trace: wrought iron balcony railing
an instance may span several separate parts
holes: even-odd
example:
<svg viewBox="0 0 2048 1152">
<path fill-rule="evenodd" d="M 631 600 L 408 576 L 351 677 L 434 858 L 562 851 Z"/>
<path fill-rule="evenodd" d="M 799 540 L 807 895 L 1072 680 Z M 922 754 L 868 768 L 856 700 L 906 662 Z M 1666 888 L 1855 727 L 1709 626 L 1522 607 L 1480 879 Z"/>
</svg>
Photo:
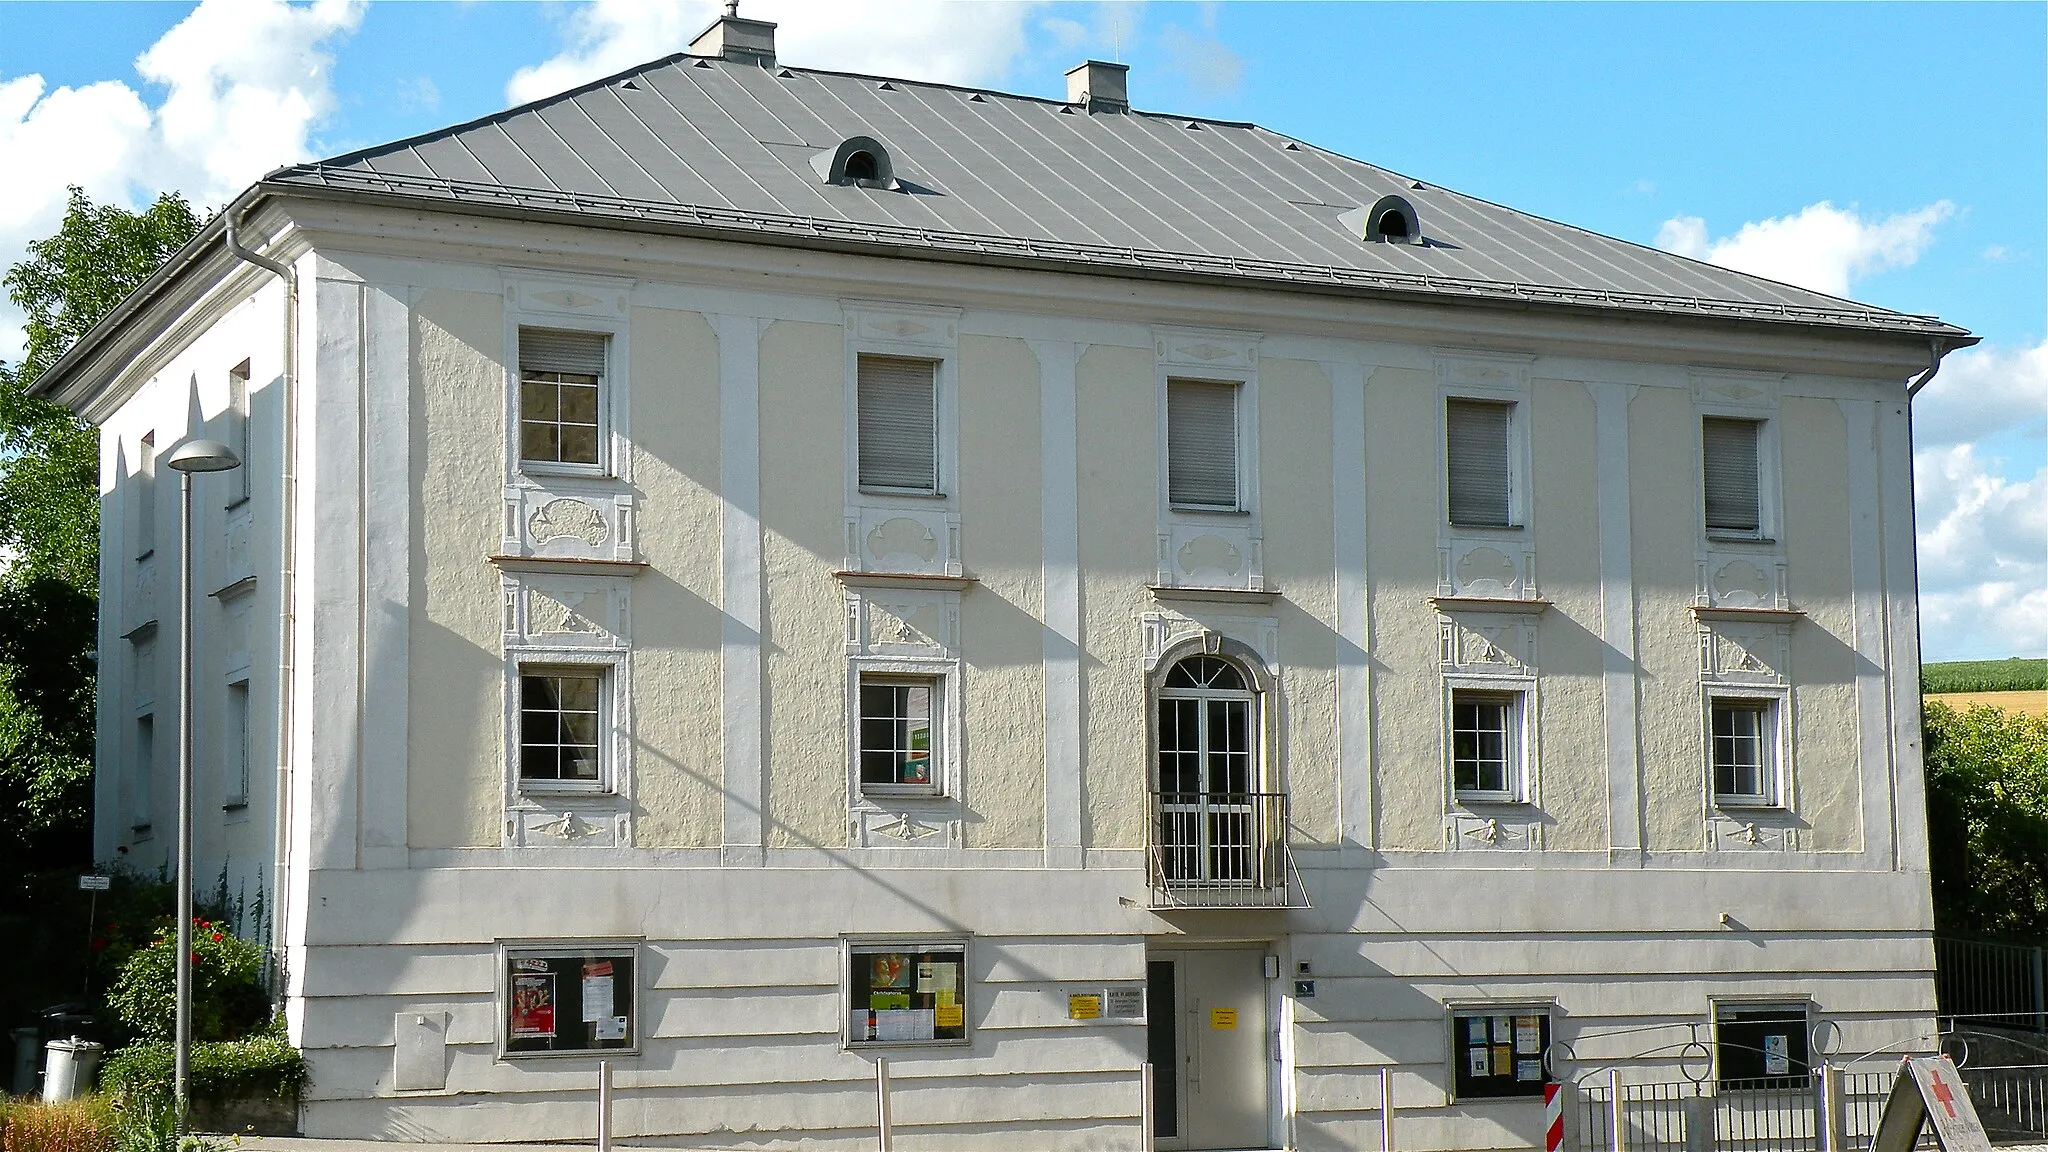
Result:
<svg viewBox="0 0 2048 1152">
<path fill-rule="evenodd" d="M 1306 904 L 1295 896 L 1292 862 L 1287 846 L 1288 798 L 1285 793 L 1218 792 L 1170 793 L 1150 793 L 1148 860 L 1153 907 L 1298 907 Z"/>
</svg>

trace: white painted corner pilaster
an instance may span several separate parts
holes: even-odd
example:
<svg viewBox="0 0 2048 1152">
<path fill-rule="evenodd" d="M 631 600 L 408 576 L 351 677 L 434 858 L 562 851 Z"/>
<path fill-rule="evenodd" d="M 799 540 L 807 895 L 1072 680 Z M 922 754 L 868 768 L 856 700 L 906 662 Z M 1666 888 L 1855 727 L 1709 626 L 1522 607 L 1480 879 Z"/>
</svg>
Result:
<svg viewBox="0 0 2048 1152">
<path fill-rule="evenodd" d="M 1608 785 L 1609 847 L 1615 862 L 1640 864 L 1645 839 L 1636 669 L 1637 645 L 1631 551 L 1628 412 L 1636 387 L 1617 383 L 1587 382 L 1595 404 L 1597 509 L 1601 587 L 1602 686 Z"/>
<path fill-rule="evenodd" d="M 407 666 L 411 543 L 410 309 L 407 289 L 365 285 L 362 291 L 362 473 L 363 668 L 360 718 L 360 868 L 407 868 L 408 677 Z"/>
<path fill-rule="evenodd" d="M 1340 841 L 1369 849 L 1376 843 L 1372 780 L 1372 702 L 1370 683 L 1365 470 L 1365 410 L 1366 368 L 1359 363 L 1325 362 L 1321 365 L 1332 387 L 1333 528 L 1337 625 L 1337 725 Z"/>
</svg>

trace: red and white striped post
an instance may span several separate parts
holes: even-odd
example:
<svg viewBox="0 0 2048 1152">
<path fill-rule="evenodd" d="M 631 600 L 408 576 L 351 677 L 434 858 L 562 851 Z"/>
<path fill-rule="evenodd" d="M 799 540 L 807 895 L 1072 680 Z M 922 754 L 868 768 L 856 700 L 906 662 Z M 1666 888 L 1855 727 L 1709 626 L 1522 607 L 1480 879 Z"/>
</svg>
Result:
<svg viewBox="0 0 2048 1152">
<path fill-rule="evenodd" d="M 1564 1094 L 1562 1085 L 1554 1082 L 1545 1085 L 1543 1090 L 1544 1104 L 1544 1152 L 1563 1152 L 1564 1132 Z"/>
</svg>

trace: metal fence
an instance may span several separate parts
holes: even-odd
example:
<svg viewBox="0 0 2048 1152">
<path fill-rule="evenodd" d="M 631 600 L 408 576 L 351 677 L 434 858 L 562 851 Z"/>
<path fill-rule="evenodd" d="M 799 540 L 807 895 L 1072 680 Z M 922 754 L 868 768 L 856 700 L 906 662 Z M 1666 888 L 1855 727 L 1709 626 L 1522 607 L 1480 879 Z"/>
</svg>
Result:
<svg viewBox="0 0 2048 1152">
<path fill-rule="evenodd" d="M 1960 1071 L 1973 1103 L 1987 1129 L 1995 1138 L 2048 1140 L 2048 1065 L 1972 1067 L 1966 1065 Z"/>
<path fill-rule="evenodd" d="M 1796 1087 L 1730 1090 L 1686 1082 L 1637 1083 L 1593 1082 L 1580 1085 L 1579 1146 L 1582 1152 L 1845 1152 L 1868 1147 L 1878 1125 L 1895 1073 L 1890 1070 L 1838 1072 L 1839 1122 L 1829 1125 L 1825 1103 L 1824 1072 L 1817 1071 L 1809 1084 Z M 1923 1134 L 1921 1147 L 1935 1147 L 1931 1134 Z M 2026 1096 L 2037 1105 L 2042 1097 Z"/>
<path fill-rule="evenodd" d="M 1940 1015 L 1950 1022 L 1963 1019 L 1982 1026 L 2048 1033 L 2048 968 L 2044 968 L 2044 949 L 2039 947 L 1935 937 L 1937 1007 Z"/>
</svg>

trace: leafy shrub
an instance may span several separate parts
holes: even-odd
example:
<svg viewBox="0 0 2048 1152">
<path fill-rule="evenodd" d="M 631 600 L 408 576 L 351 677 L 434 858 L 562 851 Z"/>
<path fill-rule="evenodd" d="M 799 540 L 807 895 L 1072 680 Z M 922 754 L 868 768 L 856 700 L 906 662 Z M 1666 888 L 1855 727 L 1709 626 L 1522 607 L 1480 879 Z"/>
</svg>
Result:
<svg viewBox="0 0 2048 1152">
<path fill-rule="evenodd" d="M 195 1042 L 237 1039 L 267 1018 L 269 998 L 262 986 L 263 955 L 260 949 L 210 920 L 195 919 L 193 937 L 192 1035 Z M 147 1040 L 169 1041 L 175 1028 L 176 940 L 167 931 L 129 957 L 107 999 L 122 1023 Z"/>
<path fill-rule="evenodd" d="M 1923 718 L 1933 910 L 1937 932 L 2025 943 L 2048 941 L 2048 719 L 1982 706 L 1957 711 L 1937 701 L 1925 705 Z"/>
<path fill-rule="evenodd" d="M 1925 664 L 1921 668 L 1922 692 L 1929 694 L 2037 690 L 2048 690 L 2048 659 L 2011 658 L 2002 660 L 1966 661 Z"/>
<path fill-rule="evenodd" d="M 239 1040 L 194 1044 L 191 1055 L 189 1088 L 192 1099 L 216 1101 L 269 1097 L 285 1100 L 295 1099 L 307 1078 L 303 1058 L 284 1035 L 268 1031 Z M 155 1042 L 133 1045 L 118 1051 L 108 1060 L 101 1073 L 102 1088 L 116 1097 L 124 1111 L 169 1103 L 175 1066 L 172 1045 Z"/>
<path fill-rule="evenodd" d="M 60 1104 L 22 1103 L 0 1106 L 0 1147 L 7 1152 L 115 1152 L 115 1119 L 104 1097 L 87 1096 Z"/>
</svg>

